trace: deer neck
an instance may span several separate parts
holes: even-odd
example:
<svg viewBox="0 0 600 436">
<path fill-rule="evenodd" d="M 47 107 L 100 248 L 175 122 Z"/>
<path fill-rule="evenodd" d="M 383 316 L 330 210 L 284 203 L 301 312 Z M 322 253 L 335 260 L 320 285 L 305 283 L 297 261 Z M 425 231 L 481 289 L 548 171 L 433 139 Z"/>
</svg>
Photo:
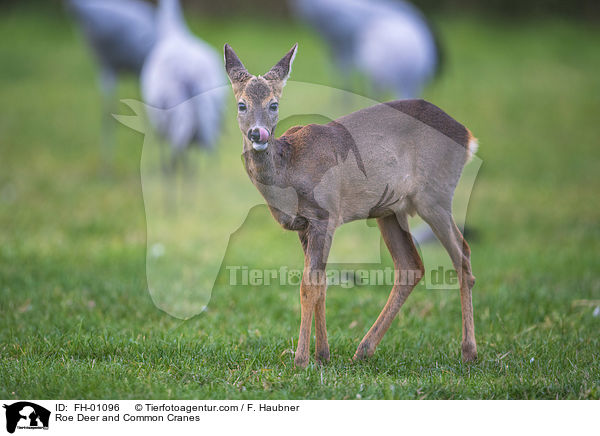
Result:
<svg viewBox="0 0 600 436">
<path fill-rule="evenodd" d="M 254 184 L 271 185 L 282 185 L 284 175 L 283 175 L 286 165 L 282 150 L 283 145 L 281 140 L 271 137 L 268 142 L 268 146 L 266 150 L 262 151 L 254 151 L 252 144 L 247 138 L 244 138 L 244 161 L 246 170 L 250 178 Z"/>
</svg>

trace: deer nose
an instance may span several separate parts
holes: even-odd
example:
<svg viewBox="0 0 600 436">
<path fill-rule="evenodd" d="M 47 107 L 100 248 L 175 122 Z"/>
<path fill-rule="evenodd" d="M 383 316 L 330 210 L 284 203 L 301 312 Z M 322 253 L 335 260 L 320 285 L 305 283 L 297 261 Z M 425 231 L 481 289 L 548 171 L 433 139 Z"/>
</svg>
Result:
<svg viewBox="0 0 600 436">
<path fill-rule="evenodd" d="M 258 142 L 260 138 L 260 133 L 258 128 L 253 128 L 255 129 L 250 129 L 248 132 L 248 138 L 253 142 Z"/>
<path fill-rule="evenodd" d="M 267 142 L 269 135 L 269 134 L 268 130 L 262 127 L 256 127 L 249 130 L 247 135 L 250 140 L 254 143 L 258 143 L 262 144 Z"/>
</svg>

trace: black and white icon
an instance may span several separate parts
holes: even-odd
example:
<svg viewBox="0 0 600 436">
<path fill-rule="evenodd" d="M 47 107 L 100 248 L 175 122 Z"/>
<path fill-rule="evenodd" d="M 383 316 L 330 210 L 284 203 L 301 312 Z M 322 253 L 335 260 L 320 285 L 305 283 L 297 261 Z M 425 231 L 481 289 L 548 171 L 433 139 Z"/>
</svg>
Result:
<svg viewBox="0 0 600 436">
<path fill-rule="evenodd" d="M 34 403 L 22 401 L 7 405 L 2 405 L 6 410 L 6 430 L 10 433 L 14 433 L 16 429 L 48 429 L 50 416 L 51 412 L 45 408 Z"/>
</svg>

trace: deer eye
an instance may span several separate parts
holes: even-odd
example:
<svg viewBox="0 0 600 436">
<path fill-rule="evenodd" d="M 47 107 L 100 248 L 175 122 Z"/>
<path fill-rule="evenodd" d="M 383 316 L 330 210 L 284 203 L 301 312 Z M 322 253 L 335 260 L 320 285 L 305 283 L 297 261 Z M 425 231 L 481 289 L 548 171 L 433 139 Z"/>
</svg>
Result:
<svg viewBox="0 0 600 436">
<path fill-rule="evenodd" d="M 274 102 L 270 104 L 269 109 L 272 111 L 277 111 L 278 109 L 278 103 L 276 102 Z"/>
<path fill-rule="evenodd" d="M 239 102 L 238 105 L 238 110 L 241 112 L 243 112 L 247 110 L 247 107 L 245 103 L 243 102 Z"/>
</svg>

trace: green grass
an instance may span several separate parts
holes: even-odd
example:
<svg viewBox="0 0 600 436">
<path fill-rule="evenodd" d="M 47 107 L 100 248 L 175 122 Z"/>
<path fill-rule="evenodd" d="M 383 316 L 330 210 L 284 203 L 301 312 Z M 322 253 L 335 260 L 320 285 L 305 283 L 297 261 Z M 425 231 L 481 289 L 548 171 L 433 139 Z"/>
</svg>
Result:
<svg viewBox="0 0 600 436">
<path fill-rule="evenodd" d="M 579 23 L 554 20 L 513 24 L 468 18 L 438 19 L 446 41 L 448 62 L 443 77 L 428 89 L 426 97 L 469 126 L 480 139 L 483 164 L 469 207 L 469 222 L 479 233 L 471 245 L 476 283 L 474 294 L 479 361 L 467 366 L 460 361 L 460 300 L 457 292 L 415 289 L 371 360 L 353 365 L 349 359 L 382 307 L 390 290 L 381 287 L 329 288 L 327 308 L 332 362 L 322 368 L 312 362 L 306 370 L 293 369 L 293 353 L 299 325 L 299 296 L 295 287 L 231 286 L 219 279 L 205 313 L 183 322 L 155 308 L 146 287 L 146 226 L 139 165 L 143 136 L 120 126 L 111 176 L 103 172 L 99 145 L 100 109 L 92 62 L 67 20 L 59 12 L 33 12 L 15 8 L 0 18 L 0 221 L 0 398 L 260 398 L 277 399 L 358 398 L 600 398 L 599 337 L 600 318 L 592 315 L 600 301 L 600 218 L 599 193 L 600 32 Z M 217 47 L 231 42 L 251 71 L 260 71 L 276 61 L 296 40 L 301 43 L 292 79 L 336 86 L 338 79 L 321 42 L 307 30 L 291 23 L 272 23 L 266 28 L 241 19 L 193 21 L 192 28 Z M 258 207 L 231 241 L 225 263 L 270 268 L 283 262 L 298 269 L 303 261 L 296 236 L 279 229 L 264 207 Z M 238 153 L 240 140 L 230 116 L 228 140 L 221 144 L 224 153 Z M 135 81 L 127 80 L 119 88 L 120 98 L 140 98 Z M 250 185 L 239 165 L 224 170 Z"/>
</svg>

